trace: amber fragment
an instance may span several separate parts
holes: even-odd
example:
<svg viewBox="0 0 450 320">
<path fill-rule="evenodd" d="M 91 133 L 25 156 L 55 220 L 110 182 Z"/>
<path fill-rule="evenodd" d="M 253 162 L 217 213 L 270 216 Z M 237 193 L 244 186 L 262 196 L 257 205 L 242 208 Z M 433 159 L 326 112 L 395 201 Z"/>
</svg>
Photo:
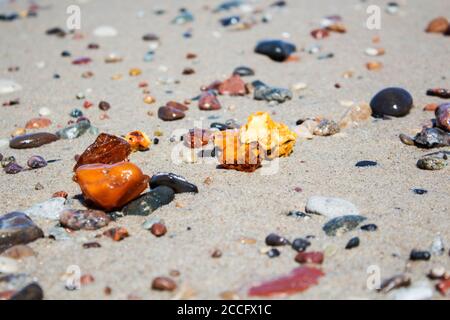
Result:
<svg viewBox="0 0 450 320">
<path fill-rule="evenodd" d="M 97 138 L 94 143 L 89 146 L 78 159 L 76 164 L 74 168 L 74 171 L 79 167 L 83 165 L 90 164 L 112 164 L 120 162 L 126 160 L 131 152 L 131 148 L 129 143 L 125 140 L 119 137 L 118 137 L 104 133 L 101 133 Z"/>
<path fill-rule="evenodd" d="M 143 151 L 148 149 L 151 144 L 151 140 L 149 138 L 144 132 L 136 130 L 131 132 L 126 135 L 125 140 L 129 143 L 131 148 L 133 152 L 138 151 Z"/>
<path fill-rule="evenodd" d="M 102 164 L 90 164 L 81 166 L 76 170 L 74 180 L 78 183 L 85 198 L 91 201 L 96 205 L 106 210 L 110 210 L 121 207 L 138 197 L 148 186 L 149 177 L 143 174 L 141 170 L 133 163 L 125 162 L 121 162 L 112 165 Z"/>
<path fill-rule="evenodd" d="M 41 117 L 43 118 L 34 118 L 28 121 L 25 126 L 26 129 L 36 129 L 45 128 L 51 125 L 52 123 L 52 121 L 50 119 Z"/>
</svg>

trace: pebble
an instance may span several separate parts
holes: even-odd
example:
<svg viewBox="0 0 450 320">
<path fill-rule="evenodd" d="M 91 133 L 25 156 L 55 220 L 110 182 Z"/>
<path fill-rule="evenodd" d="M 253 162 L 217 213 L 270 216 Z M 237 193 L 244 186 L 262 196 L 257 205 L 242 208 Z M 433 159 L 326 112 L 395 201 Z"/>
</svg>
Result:
<svg viewBox="0 0 450 320">
<path fill-rule="evenodd" d="M 428 277 L 433 280 L 440 279 L 442 279 L 448 276 L 450 276 L 448 273 L 447 275 L 446 269 L 442 266 L 436 266 L 431 269 L 428 274 Z"/>
<path fill-rule="evenodd" d="M 251 83 L 254 88 L 254 99 L 257 100 L 275 101 L 279 103 L 282 103 L 288 100 L 291 100 L 293 96 L 292 92 L 288 89 L 282 88 L 270 87 L 258 80 Z"/>
<path fill-rule="evenodd" d="M 113 37 L 117 36 L 118 32 L 117 31 L 114 27 L 104 25 L 106 26 L 100 26 L 94 29 L 93 34 L 98 37 Z"/>
<path fill-rule="evenodd" d="M 375 95 L 372 99 L 370 103 L 374 116 L 380 116 L 378 117 L 387 116 L 402 117 L 407 115 L 410 111 L 413 106 L 413 99 L 410 93 L 404 89 L 395 87 L 391 87 L 382 90 Z"/>
<path fill-rule="evenodd" d="M 423 128 L 423 130 L 415 136 L 413 140 L 416 146 L 424 148 L 430 148 L 450 146 L 450 133 L 447 133 L 441 129 L 437 128 Z"/>
<path fill-rule="evenodd" d="M 329 36 L 329 32 L 325 29 L 314 29 L 316 30 L 312 30 L 310 34 L 314 39 L 319 40 L 326 38 Z"/>
<path fill-rule="evenodd" d="M 171 23 L 174 24 L 179 25 L 183 25 L 187 23 L 192 22 L 194 19 L 194 17 L 192 13 L 187 10 L 183 8 L 184 9 L 180 9 L 180 11 L 178 15 L 173 19 Z"/>
<path fill-rule="evenodd" d="M 393 290 L 396 289 L 410 286 L 411 282 L 411 278 L 409 275 L 403 274 L 399 274 L 387 279 L 382 281 L 379 291 L 383 293 L 388 293 Z"/>
<path fill-rule="evenodd" d="M 329 236 L 339 236 L 354 229 L 358 227 L 361 222 L 366 220 L 366 218 L 358 215 L 346 215 L 344 216 L 337 217 L 327 222 L 323 227 L 323 231 Z"/>
<path fill-rule="evenodd" d="M 44 294 L 43 290 L 39 284 L 35 282 L 32 283 L 26 286 L 14 294 L 10 299 L 11 300 L 43 300 L 44 296 Z"/>
<path fill-rule="evenodd" d="M 317 136 L 331 136 L 335 134 L 340 132 L 340 127 L 335 121 L 325 119 L 320 121 L 316 128 L 314 129 L 313 134 Z"/>
<path fill-rule="evenodd" d="M 372 111 L 371 107 L 367 104 L 366 103 L 363 103 L 355 105 L 349 107 L 349 108 L 339 122 L 339 127 L 344 128 L 351 126 L 357 126 L 361 123 L 370 119 L 371 115 L 372 115 Z"/>
<path fill-rule="evenodd" d="M 223 254 L 221 250 L 217 249 L 215 249 L 211 255 L 212 258 L 217 258 L 215 259 L 222 257 Z"/>
<path fill-rule="evenodd" d="M 153 224 L 150 229 L 151 232 L 154 236 L 159 237 L 163 236 L 167 233 L 167 229 L 165 225 L 164 224 L 160 222 L 157 222 Z"/>
<path fill-rule="evenodd" d="M 238 75 L 233 74 L 232 76 L 221 83 L 218 87 L 218 91 L 220 95 L 241 96 L 246 95 L 247 93 L 247 88 L 245 82 L 241 79 L 242 78 Z"/>
<path fill-rule="evenodd" d="M 417 167 L 424 170 L 440 170 L 446 167 L 447 165 L 447 160 L 441 157 L 433 156 L 425 156 L 417 161 Z"/>
<path fill-rule="evenodd" d="M 301 264 L 306 264 L 304 263 L 313 264 L 322 264 L 324 260 L 324 254 L 321 252 L 300 252 L 295 256 L 295 261 Z"/>
<path fill-rule="evenodd" d="M 311 245 L 310 241 L 307 240 L 302 238 L 296 238 L 292 243 L 292 248 L 298 252 L 301 252 L 306 251 L 307 248 Z"/>
<path fill-rule="evenodd" d="M 83 120 L 60 130 L 56 132 L 56 135 L 61 139 L 68 139 L 70 140 L 75 139 L 81 136 L 87 132 L 91 127 L 91 125 L 89 121 L 85 120 Z"/>
<path fill-rule="evenodd" d="M 376 224 L 369 224 L 365 225 L 362 225 L 360 229 L 364 231 L 371 232 L 377 231 L 378 227 Z"/>
<path fill-rule="evenodd" d="M 42 168 L 47 166 L 47 162 L 43 157 L 35 155 L 35 156 L 30 157 L 27 162 L 27 164 L 31 169 L 35 169 Z"/>
<path fill-rule="evenodd" d="M 427 193 L 428 193 L 428 191 L 424 189 L 419 188 L 415 188 L 411 190 L 414 191 L 412 192 L 418 195 L 423 195 Z"/>
<path fill-rule="evenodd" d="M 183 177 L 179 175 L 172 173 L 167 173 L 163 172 L 161 173 L 157 173 L 152 176 L 150 180 L 150 189 L 154 189 L 160 186 L 166 186 L 172 189 L 176 193 L 198 193 L 198 189 L 197 186 L 189 182 Z"/>
<path fill-rule="evenodd" d="M 41 108 L 40 108 L 38 112 L 40 116 L 45 117 L 45 116 L 49 116 L 51 114 L 51 110 L 49 108 L 43 107 Z"/>
<path fill-rule="evenodd" d="M 153 290 L 162 291 L 174 291 L 177 287 L 177 285 L 175 281 L 170 278 L 166 277 L 157 277 L 153 279 L 152 284 L 151 286 Z"/>
<path fill-rule="evenodd" d="M 359 246 L 360 244 L 360 239 L 357 237 L 353 237 L 355 238 L 351 238 L 348 242 L 345 247 L 345 249 L 350 250 L 348 249 L 352 249 Z"/>
<path fill-rule="evenodd" d="M 16 92 L 22 90 L 22 86 L 15 82 L 11 80 L 5 79 L 0 79 L 0 95 L 8 94 Z"/>
<path fill-rule="evenodd" d="M 108 225 L 111 219 L 105 212 L 98 210 L 80 210 L 68 209 L 61 212 L 59 219 L 60 223 L 63 227 L 68 228 L 72 230 L 95 230 L 99 229 Z"/>
<path fill-rule="evenodd" d="M 16 261 L 14 259 L 6 257 L 0 256 L 0 274 L 5 274 L 14 273 L 18 271 L 18 265 Z"/>
<path fill-rule="evenodd" d="M 185 117 L 185 113 L 182 111 L 173 107 L 167 106 L 163 106 L 158 109 L 158 116 L 161 120 L 166 121 L 172 121 L 181 119 Z"/>
<path fill-rule="evenodd" d="M 238 75 L 241 77 L 252 76 L 256 75 L 255 74 L 254 70 L 248 67 L 244 66 L 239 66 L 234 69 L 232 74 L 234 75 Z"/>
<path fill-rule="evenodd" d="M 23 213 L 19 212 L 12 212 L 7 214 L 0 216 L 0 252 L 13 246 L 21 244 L 26 244 L 44 236 L 43 232 L 28 216 Z"/>
<path fill-rule="evenodd" d="M 409 288 L 403 288 L 399 289 L 394 292 L 393 291 L 392 298 L 395 300 L 424 300 L 431 299 L 433 295 L 433 290 L 427 282 L 419 282 Z"/>
<path fill-rule="evenodd" d="M 21 172 L 25 169 L 24 168 L 15 162 L 12 162 L 8 164 L 4 167 L 4 172 L 7 174 L 16 174 Z"/>
<path fill-rule="evenodd" d="M 13 259 L 18 260 L 20 260 L 28 257 L 35 256 L 36 256 L 36 254 L 32 248 L 26 245 L 16 245 L 6 250 L 0 255 Z"/>
<path fill-rule="evenodd" d="M 206 91 L 201 94 L 198 102 L 198 106 L 200 110 L 206 111 L 217 110 L 221 109 L 221 105 L 215 94 L 209 91 Z"/>
<path fill-rule="evenodd" d="M 280 40 L 265 40 L 258 42 L 256 46 L 254 51 L 256 53 L 268 56 L 272 61 L 282 62 L 289 58 L 290 55 L 296 51 L 296 47 L 294 44 Z"/>
<path fill-rule="evenodd" d="M 97 248 L 101 248 L 101 247 L 100 243 L 96 242 L 87 242 L 89 243 L 85 243 L 81 246 L 85 249 Z"/>
<path fill-rule="evenodd" d="M 410 260 L 414 261 L 423 260 L 427 261 L 428 260 L 432 257 L 431 256 L 430 252 L 426 251 L 422 251 L 416 250 L 415 249 L 411 251 L 410 256 Z"/>
<path fill-rule="evenodd" d="M 273 233 L 270 233 L 265 239 L 265 241 L 266 245 L 271 246 L 283 246 L 289 244 L 289 241 L 286 239 L 285 238 Z"/>
<path fill-rule="evenodd" d="M 444 130 L 448 132 L 450 132 L 450 103 L 445 103 L 447 104 L 442 104 L 437 108 L 435 112 L 436 118 L 436 122 L 437 126 Z"/>
<path fill-rule="evenodd" d="M 4 168 L 8 166 L 9 164 L 17 162 L 16 161 L 16 160 L 14 156 L 10 156 L 2 158 L 1 162 L 1 166 Z"/>
<path fill-rule="evenodd" d="M 51 125 L 52 123 L 52 121 L 50 119 L 41 117 L 39 118 L 34 118 L 28 121 L 25 126 L 26 129 L 40 129 L 45 128 Z"/>
<path fill-rule="evenodd" d="M 269 250 L 268 249 L 267 253 L 266 253 L 269 258 L 274 258 L 280 256 L 281 254 L 279 250 L 275 248 L 273 248 Z"/>
<path fill-rule="evenodd" d="M 39 133 L 35 133 L 27 134 L 20 136 L 11 139 L 9 144 L 11 148 L 16 149 L 36 148 L 46 144 L 48 144 L 58 140 L 58 136 L 50 133 L 41 132 Z"/>
<path fill-rule="evenodd" d="M 110 238 L 114 241 L 121 241 L 126 238 L 129 237 L 129 233 L 128 233 L 127 229 L 126 229 L 122 227 L 117 227 L 106 230 L 107 231 L 103 232 L 103 235 Z"/>
<path fill-rule="evenodd" d="M 445 249 L 442 237 L 441 236 L 437 236 L 433 241 L 432 246 L 431 244 L 430 252 L 434 255 L 440 256 L 444 254 L 445 250 Z"/>
<path fill-rule="evenodd" d="M 311 196 L 307 201 L 305 209 L 307 213 L 311 213 L 316 214 L 323 215 L 329 218 L 333 218 L 346 215 L 355 216 L 361 215 L 355 205 L 348 201 L 340 198 L 327 197 L 319 196 Z"/>
<path fill-rule="evenodd" d="M 448 19 L 444 17 L 441 16 L 434 19 L 429 23 L 425 31 L 428 33 L 443 33 L 447 31 L 450 25 Z"/>
<path fill-rule="evenodd" d="M 428 89 L 426 93 L 428 96 L 432 96 L 437 97 L 444 99 L 449 99 L 450 97 L 450 91 L 449 89 L 439 88 L 436 88 L 432 89 Z"/>
<path fill-rule="evenodd" d="M 156 210 L 160 207 L 169 203 L 174 200 L 174 190 L 166 186 L 162 185 L 163 186 L 159 186 L 144 194 L 124 207 L 122 211 L 126 215 L 131 215 L 146 216 Z"/>
<path fill-rule="evenodd" d="M 364 161 L 359 161 L 354 165 L 357 167 L 370 167 L 377 166 L 377 162 L 368 160 L 362 160 Z"/>
</svg>

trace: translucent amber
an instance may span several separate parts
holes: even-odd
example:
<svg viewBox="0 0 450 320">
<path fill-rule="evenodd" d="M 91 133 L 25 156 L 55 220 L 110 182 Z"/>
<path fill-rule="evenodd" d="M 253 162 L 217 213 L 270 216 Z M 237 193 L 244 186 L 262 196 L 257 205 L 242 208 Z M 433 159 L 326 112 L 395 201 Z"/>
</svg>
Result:
<svg viewBox="0 0 450 320">
<path fill-rule="evenodd" d="M 151 144 L 151 140 L 149 138 L 144 132 L 136 130 L 131 132 L 126 135 L 125 139 L 130 145 L 133 152 L 137 151 L 141 150 L 139 151 L 147 150 Z"/>
<path fill-rule="evenodd" d="M 74 180 L 78 183 L 85 198 L 91 201 L 96 205 L 105 210 L 110 210 L 120 208 L 132 200 L 136 198 L 147 188 L 149 180 L 148 176 L 143 174 L 141 170 L 135 165 L 129 162 L 122 162 L 111 165 L 103 164 L 91 164 L 80 166 L 75 173 Z"/>
</svg>

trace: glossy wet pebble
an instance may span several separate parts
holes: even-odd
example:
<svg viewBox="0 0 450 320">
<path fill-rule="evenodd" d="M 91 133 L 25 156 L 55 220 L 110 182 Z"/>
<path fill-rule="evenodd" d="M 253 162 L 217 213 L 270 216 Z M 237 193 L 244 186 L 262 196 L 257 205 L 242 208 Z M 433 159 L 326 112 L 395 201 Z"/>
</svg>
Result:
<svg viewBox="0 0 450 320">
<path fill-rule="evenodd" d="M 200 97 L 198 104 L 200 110 L 207 111 L 212 111 L 221 109 L 221 105 L 214 93 L 210 92 L 203 92 Z"/>
<path fill-rule="evenodd" d="M 182 111 L 173 107 L 167 106 L 163 106 L 158 109 L 158 116 L 161 120 L 166 121 L 172 121 L 181 119 L 185 117 L 185 113 Z"/>
<path fill-rule="evenodd" d="M 364 167 L 370 167 L 377 166 L 377 162 L 368 160 L 362 160 L 364 161 L 359 161 L 354 165 L 357 167 L 363 168 Z"/>
<path fill-rule="evenodd" d="M 360 214 L 358 210 L 355 205 L 348 201 L 340 198 L 329 197 L 317 196 L 313 196 L 308 199 L 305 210 L 308 213 L 323 215 L 329 218 L 333 218 L 346 215 L 357 216 Z"/>
<path fill-rule="evenodd" d="M 27 162 L 27 164 L 31 169 L 35 169 L 42 168 L 46 166 L 47 166 L 47 162 L 43 157 L 35 155 L 35 156 L 30 157 Z"/>
<path fill-rule="evenodd" d="M 154 189 L 160 186 L 164 186 L 168 187 L 172 189 L 177 193 L 183 193 L 187 192 L 198 193 L 198 189 L 197 186 L 189 182 L 183 177 L 179 175 L 172 173 L 157 173 L 151 177 L 150 184 L 150 189 Z"/>
<path fill-rule="evenodd" d="M 58 136 L 51 133 L 39 132 L 41 133 L 34 133 L 18 136 L 10 140 L 10 147 L 14 149 L 19 149 L 36 148 L 46 144 L 48 144 L 58 140 Z"/>
<path fill-rule="evenodd" d="M 286 42 L 282 40 L 265 40 L 258 42 L 255 48 L 256 53 L 268 56 L 272 60 L 279 62 L 285 61 L 290 55 L 296 51 L 296 47 L 294 44 Z"/>
<path fill-rule="evenodd" d="M 134 200 L 124 207 L 122 211 L 125 215 L 131 215 L 146 216 L 156 210 L 160 207 L 169 203 L 174 199 L 174 190 L 171 188 L 163 185 L 157 187 L 149 192 L 142 195 L 138 198 Z"/>
<path fill-rule="evenodd" d="M 12 212 L 7 214 L 0 216 L 0 252 L 1 252 L 15 245 L 22 244 L 26 244 L 44 236 L 43 232 L 26 214 L 19 212 Z"/>
<path fill-rule="evenodd" d="M 448 132 L 450 132 L 450 103 L 445 103 L 447 104 L 442 104 L 435 110 L 436 120 L 437 126 L 438 126 L 442 129 Z"/>
<path fill-rule="evenodd" d="M 85 120 L 83 120 L 60 130 L 56 132 L 56 134 L 59 138 L 64 139 L 75 139 L 81 136 L 87 132 L 91 127 L 91 125 L 89 121 Z"/>
<path fill-rule="evenodd" d="M 355 238 L 351 238 L 348 242 L 345 247 L 345 249 L 350 250 L 348 249 L 352 249 L 359 246 L 360 242 L 360 239 L 357 237 L 353 237 Z"/>
<path fill-rule="evenodd" d="M 372 110 L 374 116 L 380 116 L 378 117 L 387 116 L 402 117 L 408 114 L 413 106 L 413 99 L 409 92 L 404 89 L 400 88 L 391 87 L 382 90 L 375 95 L 372 99 L 370 103 Z"/>
<path fill-rule="evenodd" d="M 310 241 L 307 240 L 302 238 L 296 238 L 292 243 L 292 248 L 298 252 L 302 252 L 306 250 L 311 244 Z"/>
<path fill-rule="evenodd" d="M 23 171 L 23 167 L 16 163 L 16 162 L 12 162 L 8 164 L 4 167 L 4 172 L 7 174 L 15 174 L 19 173 Z"/>
<path fill-rule="evenodd" d="M 268 235 L 265 240 L 266 245 L 271 246 L 283 246 L 287 244 L 288 244 L 288 240 L 283 237 L 273 233 L 272 233 Z"/>
<path fill-rule="evenodd" d="M 417 250 L 416 251 L 415 249 L 411 251 L 410 256 L 410 260 L 414 261 L 423 260 L 425 261 L 430 260 L 431 256 L 430 252 Z"/>
<path fill-rule="evenodd" d="M 335 218 L 327 222 L 323 227 L 323 231 L 329 236 L 337 236 L 341 235 L 358 227 L 360 223 L 366 220 L 366 218 L 361 216 L 355 215 L 347 215 Z"/>
<path fill-rule="evenodd" d="M 62 226 L 68 228 L 72 230 L 95 230 L 99 229 L 108 225 L 111 219 L 105 212 L 97 210 L 77 210 L 69 209 L 64 211 L 60 215 L 60 222 Z"/>
<path fill-rule="evenodd" d="M 430 148 L 450 146 L 450 134 L 438 128 L 424 128 L 421 132 L 416 135 L 413 140 L 416 146 L 424 148 Z"/>
</svg>

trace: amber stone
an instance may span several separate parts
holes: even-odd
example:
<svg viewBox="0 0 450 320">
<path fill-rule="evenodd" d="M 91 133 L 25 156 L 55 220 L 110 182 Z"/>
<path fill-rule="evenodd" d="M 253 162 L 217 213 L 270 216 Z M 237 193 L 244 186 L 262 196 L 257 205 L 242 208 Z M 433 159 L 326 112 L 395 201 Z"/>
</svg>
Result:
<svg viewBox="0 0 450 320">
<path fill-rule="evenodd" d="M 444 17 L 437 17 L 430 22 L 425 31 L 429 33 L 442 33 L 446 32 L 450 25 L 449 26 L 449 21 Z"/>
<path fill-rule="evenodd" d="M 130 236 L 126 228 L 122 227 L 116 227 L 114 228 L 109 229 L 103 233 L 103 235 L 110 238 L 114 241 L 120 241 Z"/>
<path fill-rule="evenodd" d="M 125 139 L 130 145 L 132 149 L 132 151 L 138 151 L 138 150 L 142 151 L 146 150 L 150 147 L 151 141 L 147 135 L 143 132 L 138 130 L 128 133 Z"/>
<path fill-rule="evenodd" d="M 153 280 L 152 284 L 152 288 L 153 290 L 164 291 L 172 291 L 176 289 L 177 287 L 176 282 L 171 279 L 167 277 L 157 277 Z"/>
<path fill-rule="evenodd" d="M 33 118 L 26 123 L 25 128 L 28 129 L 36 129 L 45 128 L 51 125 L 52 123 L 52 121 L 50 119 L 46 118 Z"/>
<path fill-rule="evenodd" d="M 116 208 L 120 208 L 136 198 L 146 189 L 149 181 L 149 177 L 143 174 L 141 170 L 134 164 L 127 162 L 122 162 L 111 165 L 103 164 L 90 164 L 81 166 L 76 170 L 74 180 L 78 183 L 85 198 L 91 201 L 96 205 L 105 210 L 111 210 Z"/>
<path fill-rule="evenodd" d="M 245 83 L 241 78 L 239 75 L 233 75 L 228 79 L 221 83 L 218 89 L 220 95 L 228 95 L 235 96 L 242 95 L 240 96 L 247 94 L 247 89 Z"/>
<path fill-rule="evenodd" d="M 90 164 L 112 164 L 116 163 L 121 162 L 127 159 L 131 152 L 131 147 L 129 143 L 125 140 L 117 136 L 111 135 L 105 133 L 101 133 L 97 138 L 94 143 L 89 146 L 78 159 L 76 164 L 74 168 L 74 171 L 79 167 L 83 165 Z"/>
</svg>

